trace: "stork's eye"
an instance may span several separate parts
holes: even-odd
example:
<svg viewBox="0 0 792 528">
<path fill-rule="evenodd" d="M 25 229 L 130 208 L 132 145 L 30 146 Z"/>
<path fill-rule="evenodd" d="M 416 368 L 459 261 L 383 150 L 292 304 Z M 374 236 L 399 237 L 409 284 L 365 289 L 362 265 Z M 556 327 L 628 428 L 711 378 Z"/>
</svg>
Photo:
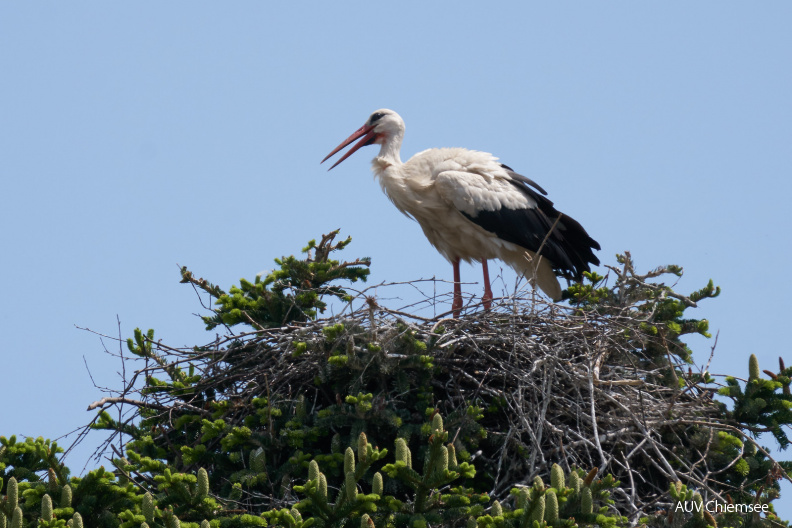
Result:
<svg viewBox="0 0 792 528">
<path fill-rule="evenodd" d="M 371 116 L 369 124 L 373 125 L 375 122 L 382 118 L 385 114 L 383 113 L 377 112 L 379 113 L 376 113 Z"/>
</svg>

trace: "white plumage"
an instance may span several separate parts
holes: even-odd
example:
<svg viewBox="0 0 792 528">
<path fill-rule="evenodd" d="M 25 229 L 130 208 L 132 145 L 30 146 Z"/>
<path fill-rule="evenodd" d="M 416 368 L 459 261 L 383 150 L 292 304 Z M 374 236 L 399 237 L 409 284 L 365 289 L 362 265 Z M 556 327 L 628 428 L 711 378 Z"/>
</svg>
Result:
<svg viewBox="0 0 792 528">
<path fill-rule="evenodd" d="M 460 148 L 429 149 L 417 154 L 404 164 L 399 157 L 405 129 L 404 122 L 396 112 L 384 108 L 372 113 L 366 123 L 326 157 L 323 162 L 360 137 L 359 142 L 334 164 L 331 169 L 362 147 L 374 143 L 381 145 L 380 154 L 372 161 L 372 169 L 386 194 L 399 210 L 418 222 L 431 244 L 453 264 L 455 286 L 453 310 L 457 316 L 462 306 L 459 271 L 459 261 L 482 261 L 485 283 L 484 305 L 487 309 L 492 298 L 486 261 L 490 259 L 500 259 L 515 269 L 554 300 L 561 299 L 561 290 L 556 275 L 580 282 L 584 271 L 590 271 L 589 263 L 600 264 L 592 250 L 601 248 L 575 220 L 555 210 L 551 201 L 544 197 L 545 191 L 531 180 L 516 173 L 491 154 Z"/>
</svg>

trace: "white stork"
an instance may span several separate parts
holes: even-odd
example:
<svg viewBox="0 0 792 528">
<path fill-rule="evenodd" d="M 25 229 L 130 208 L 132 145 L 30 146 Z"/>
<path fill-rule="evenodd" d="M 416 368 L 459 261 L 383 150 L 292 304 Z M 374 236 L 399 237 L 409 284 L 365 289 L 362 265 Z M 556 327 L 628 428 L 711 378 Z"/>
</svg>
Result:
<svg viewBox="0 0 792 528">
<path fill-rule="evenodd" d="M 334 168 L 361 147 L 376 143 L 381 145 L 379 155 L 373 159 L 372 169 L 387 196 L 401 212 L 417 221 L 431 244 L 453 265 L 454 282 L 453 313 L 458 317 L 462 307 L 459 262 L 478 260 L 482 262 L 485 293 L 482 299 L 485 309 L 489 309 L 492 298 L 487 263 L 487 259 L 500 259 L 525 276 L 534 287 L 538 287 L 554 301 L 561 300 L 561 288 L 556 276 L 579 282 L 591 264 L 600 264 L 592 250 L 601 248 L 577 221 L 557 211 L 543 189 L 530 179 L 516 173 L 491 154 L 459 148 L 428 149 L 417 154 L 405 163 L 400 160 L 400 150 L 405 130 L 404 120 L 395 112 L 387 108 L 374 111 L 361 127 L 323 159 L 322 163 L 360 137 L 358 142 L 329 169 Z"/>
</svg>

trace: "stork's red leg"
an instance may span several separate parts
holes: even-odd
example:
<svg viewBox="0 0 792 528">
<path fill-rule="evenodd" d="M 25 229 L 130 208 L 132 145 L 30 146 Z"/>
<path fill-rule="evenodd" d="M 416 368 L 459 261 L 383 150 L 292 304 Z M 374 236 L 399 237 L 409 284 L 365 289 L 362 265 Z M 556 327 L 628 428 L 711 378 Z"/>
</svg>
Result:
<svg viewBox="0 0 792 528">
<path fill-rule="evenodd" d="M 485 310 L 490 310 L 493 297 L 490 284 L 490 280 L 488 270 L 487 259 L 482 259 L 482 263 L 484 286 L 484 294 L 482 298 L 483 304 Z"/>
<path fill-rule="evenodd" d="M 452 308 L 454 318 L 459 318 L 463 304 L 461 290 L 460 264 L 459 259 L 453 260 L 454 290 Z"/>
</svg>

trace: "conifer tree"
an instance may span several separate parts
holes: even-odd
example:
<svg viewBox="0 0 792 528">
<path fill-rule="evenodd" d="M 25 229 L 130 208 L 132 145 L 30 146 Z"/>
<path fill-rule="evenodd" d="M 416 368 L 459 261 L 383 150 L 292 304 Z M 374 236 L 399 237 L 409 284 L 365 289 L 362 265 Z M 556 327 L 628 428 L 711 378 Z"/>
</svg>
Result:
<svg viewBox="0 0 792 528">
<path fill-rule="evenodd" d="M 108 466 L 75 478 L 61 461 L 62 447 L 42 438 L 0 437 L 0 527 L 240 527 L 247 526 L 476 527 L 621 526 L 640 523 L 655 526 L 784 526 L 775 515 L 723 514 L 677 508 L 726 498 L 734 503 L 772 506 L 779 497 L 779 480 L 789 477 L 792 463 L 774 460 L 759 442 L 764 432 L 785 448 L 792 419 L 791 372 L 780 359 L 778 371 L 761 370 L 755 355 L 746 359 L 747 382 L 731 376 L 721 387 L 707 372 L 693 372 L 693 352 L 683 341 L 686 334 L 708 335 L 708 322 L 685 314 L 720 291 L 712 282 L 690 295 L 679 294 L 660 280 L 683 273 L 678 266 L 665 266 L 640 275 L 628 253 L 618 257 L 607 278 L 594 273 L 565 292 L 569 307 L 511 298 L 488 313 L 478 311 L 456 320 L 427 318 L 389 309 L 352 286 L 368 276 L 369 259 L 335 260 L 351 240 L 335 243 L 336 231 L 306 245 L 304 258 L 282 257 L 273 273 L 224 290 L 182 268 L 181 279 L 214 299 L 213 311 L 203 319 L 208 329 L 227 332 L 207 345 L 181 349 L 159 343 L 154 331 L 136 329 L 128 342 L 135 379 L 124 380 L 118 392 L 91 405 L 98 413 L 90 427 L 110 431 L 121 439 L 125 450 L 108 452 Z M 330 301 L 346 306 L 343 315 L 322 319 Z M 135 412 L 120 423 L 107 410 L 118 405 Z M 711 397 L 715 392 L 732 403 L 728 406 Z"/>
</svg>

